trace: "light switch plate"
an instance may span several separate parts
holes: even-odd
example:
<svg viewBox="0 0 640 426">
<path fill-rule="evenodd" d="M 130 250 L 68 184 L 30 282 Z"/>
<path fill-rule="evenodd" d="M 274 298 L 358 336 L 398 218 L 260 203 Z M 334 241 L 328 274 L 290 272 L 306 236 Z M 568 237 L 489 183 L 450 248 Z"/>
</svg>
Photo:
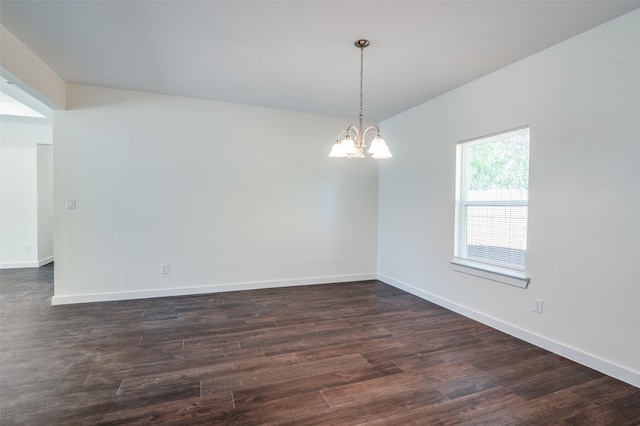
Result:
<svg viewBox="0 0 640 426">
<path fill-rule="evenodd" d="M 534 306 L 533 310 L 535 313 L 542 314 L 543 312 L 543 300 L 538 298 L 534 298 Z"/>
<path fill-rule="evenodd" d="M 76 207 L 76 199 L 72 197 L 67 197 L 66 200 L 66 209 L 75 209 Z"/>
</svg>

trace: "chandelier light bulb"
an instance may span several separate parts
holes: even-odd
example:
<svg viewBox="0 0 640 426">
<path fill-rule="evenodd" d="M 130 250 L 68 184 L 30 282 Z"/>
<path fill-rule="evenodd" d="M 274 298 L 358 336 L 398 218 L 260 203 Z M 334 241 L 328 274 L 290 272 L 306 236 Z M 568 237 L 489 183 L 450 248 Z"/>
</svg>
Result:
<svg viewBox="0 0 640 426">
<path fill-rule="evenodd" d="M 345 153 L 345 154 L 350 155 L 358 153 L 358 150 L 353 140 L 348 134 L 342 142 L 341 141 L 342 148 Z"/>
<path fill-rule="evenodd" d="M 383 138 L 379 135 L 377 135 L 372 141 L 369 149 L 367 153 L 376 155 L 378 152 L 382 152 L 384 150 L 388 151 L 388 148 Z"/>
<path fill-rule="evenodd" d="M 348 157 L 346 151 L 345 153 L 343 147 L 340 142 L 341 141 L 336 141 L 334 145 L 332 147 L 329 157 L 340 158 Z"/>
<path fill-rule="evenodd" d="M 372 156 L 372 158 L 377 159 L 384 159 L 391 158 L 392 156 L 388 147 L 386 145 L 380 149 L 375 153 Z"/>
</svg>

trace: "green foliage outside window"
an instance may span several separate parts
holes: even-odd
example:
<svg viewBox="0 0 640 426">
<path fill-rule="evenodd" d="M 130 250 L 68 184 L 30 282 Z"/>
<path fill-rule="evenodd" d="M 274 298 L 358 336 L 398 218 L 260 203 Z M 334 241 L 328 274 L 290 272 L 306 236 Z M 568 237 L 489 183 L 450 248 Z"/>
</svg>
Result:
<svg viewBox="0 0 640 426">
<path fill-rule="evenodd" d="M 518 190 L 528 190 L 529 144 L 528 138 L 520 137 L 476 145 L 469 148 L 469 186 L 468 190 L 493 190 L 497 189 Z"/>
</svg>

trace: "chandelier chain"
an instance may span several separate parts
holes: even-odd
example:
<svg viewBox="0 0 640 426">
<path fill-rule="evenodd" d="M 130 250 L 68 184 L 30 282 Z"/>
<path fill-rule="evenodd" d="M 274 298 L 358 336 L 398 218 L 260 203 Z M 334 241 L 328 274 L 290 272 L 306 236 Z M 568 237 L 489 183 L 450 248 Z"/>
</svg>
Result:
<svg viewBox="0 0 640 426">
<path fill-rule="evenodd" d="M 360 48 L 361 52 L 360 59 L 360 106 L 359 115 L 361 119 L 363 116 L 363 54 L 364 48 L 362 45 Z"/>
</svg>

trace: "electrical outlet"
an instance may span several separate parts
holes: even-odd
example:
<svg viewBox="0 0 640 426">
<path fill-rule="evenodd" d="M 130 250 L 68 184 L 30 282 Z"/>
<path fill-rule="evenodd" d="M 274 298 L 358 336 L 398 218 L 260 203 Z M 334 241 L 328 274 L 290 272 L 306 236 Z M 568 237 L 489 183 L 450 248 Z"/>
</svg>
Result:
<svg viewBox="0 0 640 426">
<path fill-rule="evenodd" d="M 543 300 L 538 298 L 534 298 L 534 305 L 533 312 L 540 314 L 544 313 L 543 312 Z"/>
<path fill-rule="evenodd" d="M 30 252 L 31 248 L 30 245 L 26 244 L 23 247 L 23 251 L 26 253 Z"/>
<path fill-rule="evenodd" d="M 161 264 L 160 271 L 161 274 L 168 274 L 169 272 L 169 264 Z"/>
<path fill-rule="evenodd" d="M 66 200 L 66 209 L 75 209 L 76 207 L 76 199 L 72 197 L 67 197 Z"/>
</svg>

